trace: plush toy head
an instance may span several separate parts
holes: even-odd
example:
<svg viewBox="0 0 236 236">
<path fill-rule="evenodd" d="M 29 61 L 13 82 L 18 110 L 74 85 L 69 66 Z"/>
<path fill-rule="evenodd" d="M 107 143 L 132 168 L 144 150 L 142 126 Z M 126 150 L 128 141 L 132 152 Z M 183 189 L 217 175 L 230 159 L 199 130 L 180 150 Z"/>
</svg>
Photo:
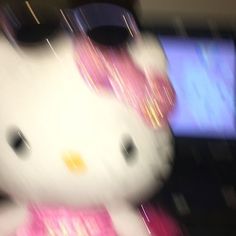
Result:
<svg viewBox="0 0 236 236">
<path fill-rule="evenodd" d="M 122 201 L 138 202 L 148 196 L 158 188 L 169 173 L 172 156 L 171 136 L 168 127 L 161 127 L 154 129 L 145 122 L 135 109 L 121 102 L 111 94 L 98 95 L 87 87 L 80 76 L 73 57 L 73 49 L 69 39 L 63 37 L 55 41 L 49 42 L 41 49 L 17 51 L 5 40 L 1 38 L 0 47 L 1 54 L 0 61 L 0 151 L 0 187 L 14 199 L 26 203 L 53 205 L 93 206 Z"/>
</svg>

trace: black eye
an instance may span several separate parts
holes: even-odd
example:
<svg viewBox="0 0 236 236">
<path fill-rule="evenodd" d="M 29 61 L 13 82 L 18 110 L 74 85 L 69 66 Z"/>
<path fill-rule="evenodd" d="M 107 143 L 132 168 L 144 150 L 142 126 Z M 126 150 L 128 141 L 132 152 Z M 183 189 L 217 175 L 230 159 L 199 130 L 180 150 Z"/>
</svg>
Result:
<svg viewBox="0 0 236 236">
<path fill-rule="evenodd" d="M 22 157 L 24 155 L 30 150 L 30 146 L 27 140 L 23 134 L 19 129 L 13 129 L 15 130 L 11 130 L 8 135 L 8 142 L 11 147 L 15 152 L 17 155 Z"/>
<path fill-rule="evenodd" d="M 131 137 L 125 137 L 122 142 L 121 149 L 121 151 L 125 159 L 128 163 L 130 163 L 137 159 L 137 148 L 134 142 Z"/>
</svg>

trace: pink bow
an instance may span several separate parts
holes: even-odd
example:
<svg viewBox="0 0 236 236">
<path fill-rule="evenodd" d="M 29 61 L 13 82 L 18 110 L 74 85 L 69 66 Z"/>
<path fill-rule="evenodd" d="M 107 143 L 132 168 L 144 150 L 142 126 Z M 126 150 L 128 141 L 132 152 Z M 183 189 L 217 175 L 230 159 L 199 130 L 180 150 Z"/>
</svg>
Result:
<svg viewBox="0 0 236 236">
<path fill-rule="evenodd" d="M 87 36 L 81 36 L 76 43 L 76 61 L 79 69 L 83 77 L 92 88 L 99 92 L 103 91 L 111 92 L 120 100 L 134 108 L 150 126 L 156 128 L 165 125 L 167 121 L 167 116 L 174 106 L 175 100 L 175 93 L 168 79 L 166 74 L 161 74 L 158 72 L 153 72 L 152 75 L 147 76 L 136 66 L 128 53 L 125 49 L 113 49 L 94 44 Z"/>
</svg>

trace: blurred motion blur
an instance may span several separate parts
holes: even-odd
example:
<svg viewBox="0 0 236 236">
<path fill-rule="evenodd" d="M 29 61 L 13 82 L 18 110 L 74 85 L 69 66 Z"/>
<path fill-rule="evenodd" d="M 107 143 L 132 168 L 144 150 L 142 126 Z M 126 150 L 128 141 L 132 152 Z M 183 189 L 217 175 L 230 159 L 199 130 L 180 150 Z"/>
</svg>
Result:
<svg viewBox="0 0 236 236">
<path fill-rule="evenodd" d="M 0 235 L 67 235 L 112 236 L 117 235 L 128 236 L 132 235 L 145 236 L 151 232 L 155 235 L 164 234 L 178 236 L 182 235 L 181 229 L 173 218 L 157 207 L 146 207 L 144 203 L 152 195 L 161 188 L 170 174 L 173 161 L 173 152 L 172 139 L 167 119 L 175 104 L 175 93 L 166 73 L 166 58 L 158 41 L 154 35 L 141 34 L 131 10 L 127 9 L 126 4 L 92 3 L 62 9 L 45 3 L 36 3 L 28 1 L 20 1 L 14 4 L 5 3 L 1 12 L 1 26 L 6 37 L 2 37 L 0 46 L 5 55 L 1 57 L 0 102 L 0 147 L 1 151 L 0 164 L 0 188 L 10 197 L 11 205 L 2 205 L 0 212 Z"/>
<path fill-rule="evenodd" d="M 236 236 L 236 177 L 235 66 L 236 4 L 232 1 L 218 1 L 130 0 L 111 0 L 103 1 L 81 0 L 57 0 L 43 1 L 1 0 L 0 21 L 1 31 L 0 42 L 0 189 L 10 198 L 12 211 L 5 216 L 5 203 L 0 210 L 0 236 L 25 224 L 28 203 L 34 204 L 28 211 L 33 220 L 43 223 L 45 219 L 51 219 L 51 227 L 45 227 L 53 235 L 51 229 L 70 235 L 77 231 L 91 236 L 96 227 L 66 224 L 67 232 L 55 223 L 66 217 L 84 221 L 89 213 L 107 226 L 107 235 L 132 236 L 149 235 L 145 227 L 155 236 L 181 236 L 186 230 L 190 236 Z M 18 235 L 37 235 L 34 226 L 18 230 Z M 95 206 L 102 209 L 93 211 Z M 42 219 L 36 217 L 40 212 Z"/>
</svg>

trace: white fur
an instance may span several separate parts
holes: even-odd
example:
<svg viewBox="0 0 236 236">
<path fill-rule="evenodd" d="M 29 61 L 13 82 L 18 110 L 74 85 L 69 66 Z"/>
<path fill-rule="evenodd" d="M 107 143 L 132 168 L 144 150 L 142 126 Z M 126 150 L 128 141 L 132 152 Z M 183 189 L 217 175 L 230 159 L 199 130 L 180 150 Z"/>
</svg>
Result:
<svg viewBox="0 0 236 236">
<path fill-rule="evenodd" d="M 2 204 L 0 207 L 0 235 L 4 236 L 6 235 L 8 236 L 14 234 L 14 232 L 21 224 L 25 223 L 26 220 L 28 216 L 26 208 L 25 209 L 24 205 L 16 205 L 18 204 L 7 202 L 9 203 Z"/>
<path fill-rule="evenodd" d="M 131 207 L 127 207 L 123 202 L 128 204 L 142 201 L 161 186 L 163 178 L 167 177 L 170 169 L 169 163 L 172 159 L 169 129 L 162 129 L 155 131 L 148 127 L 134 110 L 124 105 L 109 95 L 100 96 L 96 94 L 87 87 L 80 76 L 74 61 L 71 41 L 63 36 L 59 41 L 51 42 L 53 49 L 48 45 L 40 49 L 15 51 L 5 39 L 0 39 L 0 101 L 0 187 L 16 201 L 23 205 L 32 202 L 40 204 L 58 204 L 78 207 L 85 206 L 92 207 L 96 205 L 107 206 L 120 236 L 147 236 L 144 224 L 139 216 Z M 17 156 L 7 142 L 7 135 L 10 127 L 18 127 L 29 141 L 30 151 L 22 158 Z M 66 151 L 72 151 L 80 154 L 87 166 L 87 171 L 80 176 L 67 170 L 62 158 Z M 127 164 L 121 152 L 122 138 L 126 135 L 131 135 L 137 147 L 137 160 L 131 165 Z M 22 223 L 22 219 L 27 219 L 21 207 L 18 211 L 12 211 L 16 222 Z M 5 222 L 0 220 L 0 236 L 6 235 Z M 4 218 L 8 213 L 0 209 L 0 219 Z M 130 226 L 126 227 L 129 221 Z"/>
<path fill-rule="evenodd" d="M 146 35 L 141 35 L 141 38 L 139 38 L 133 41 L 128 47 L 128 51 L 131 57 L 134 62 L 140 69 L 146 73 L 151 73 L 155 72 L 162 73 L 166 73 L 167 65 L 167 61 L 165 55 L 161 46 L 158 42 L 155 36 L 153 36 L 149 34 L 144 34 Z"/>
</svg>

